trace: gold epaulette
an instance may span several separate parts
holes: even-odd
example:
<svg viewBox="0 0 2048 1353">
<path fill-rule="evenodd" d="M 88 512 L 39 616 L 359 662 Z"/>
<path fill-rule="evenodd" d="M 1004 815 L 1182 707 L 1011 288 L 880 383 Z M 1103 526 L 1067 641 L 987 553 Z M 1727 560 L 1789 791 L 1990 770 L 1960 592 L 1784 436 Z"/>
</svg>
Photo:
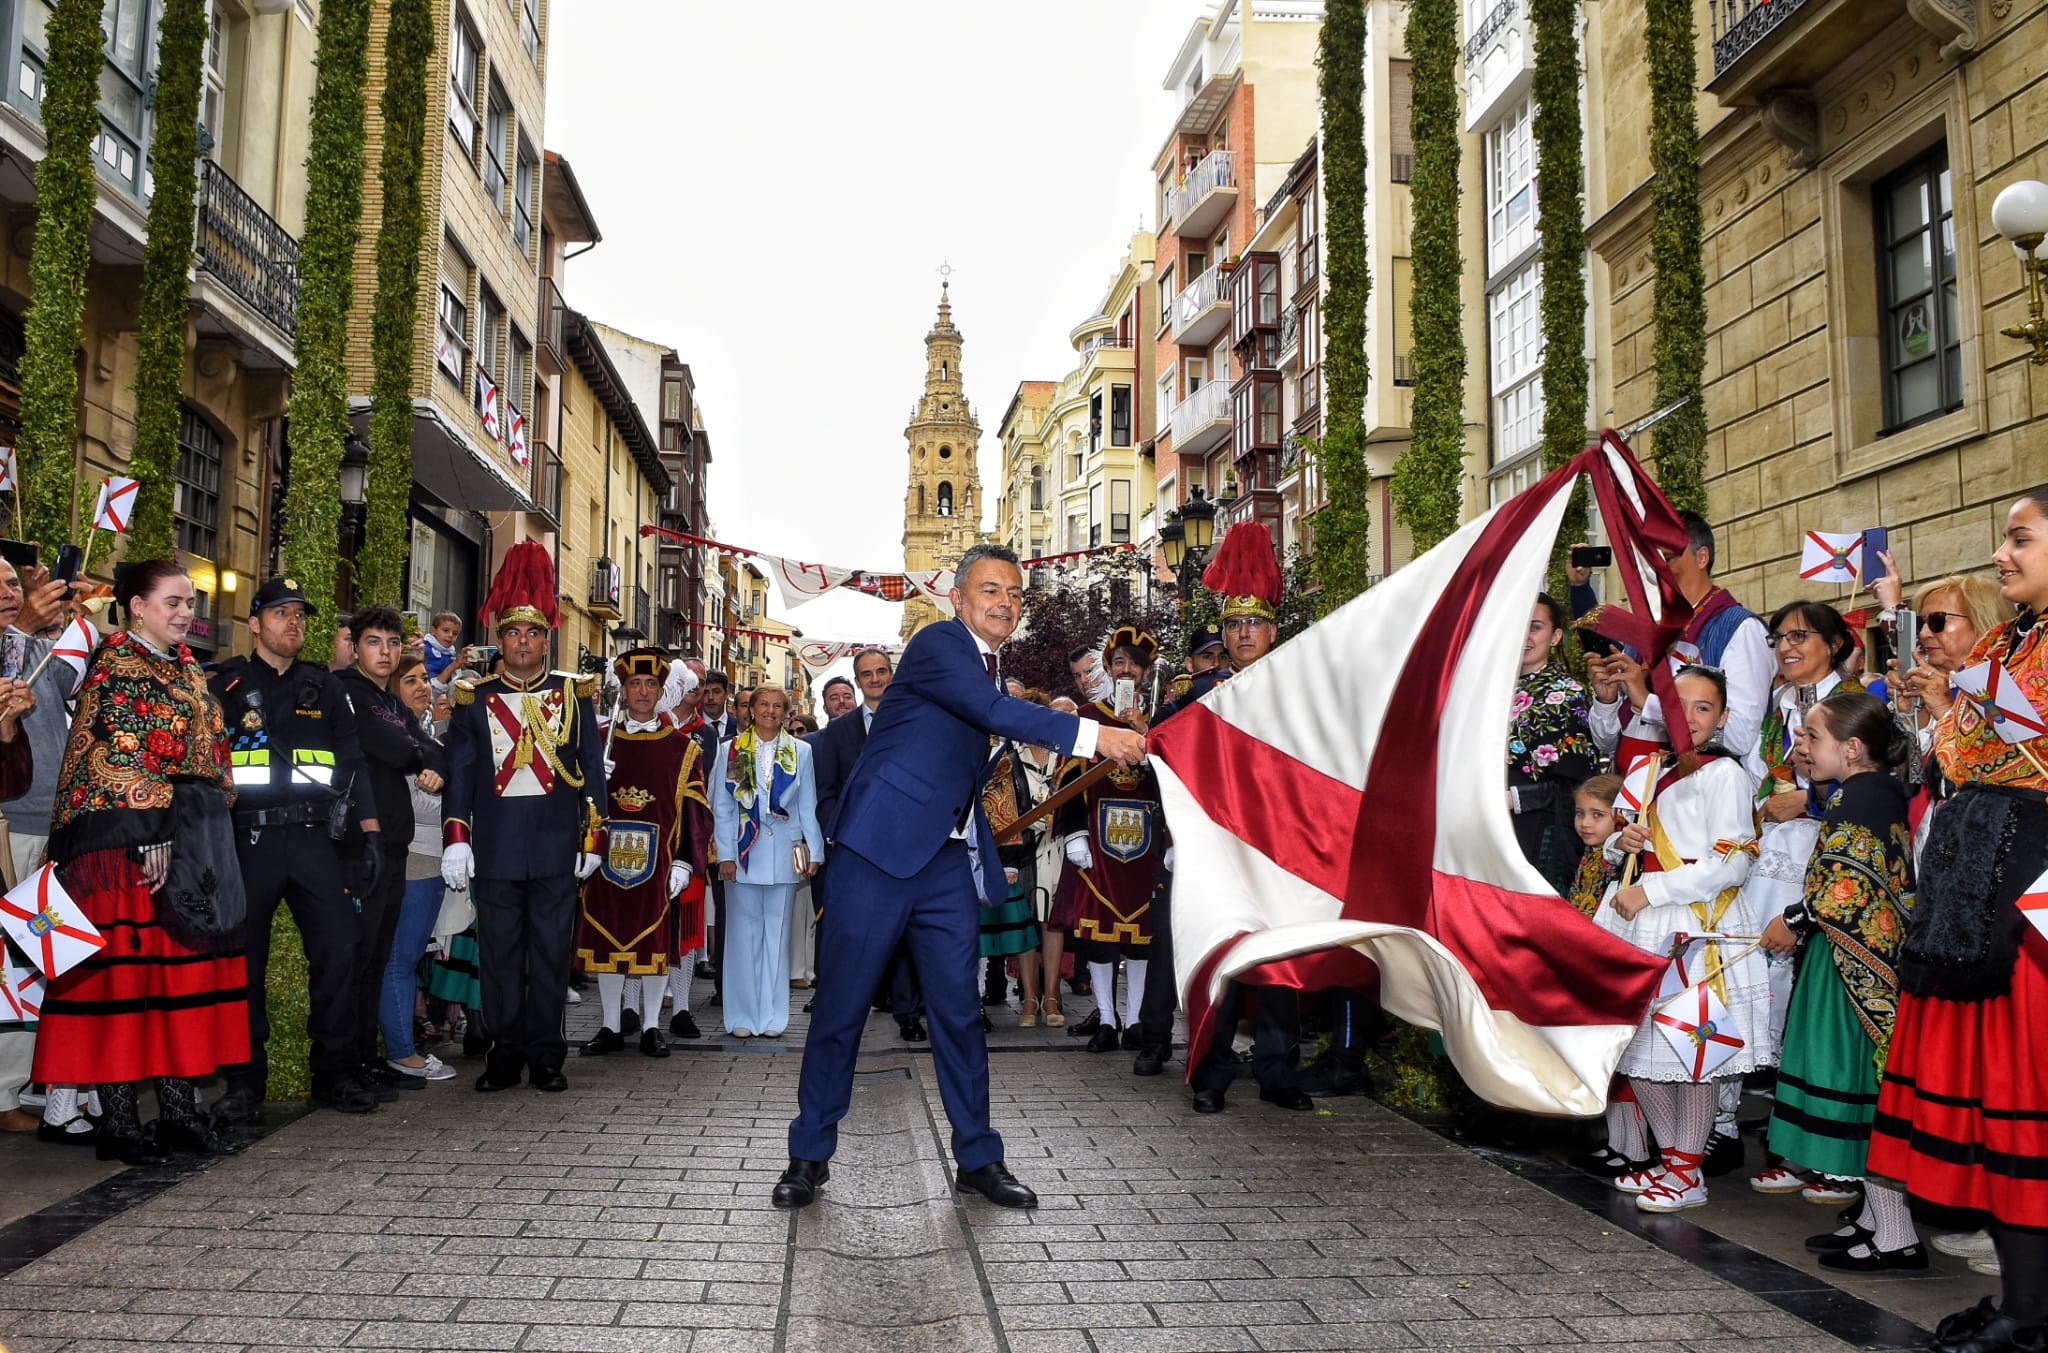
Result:
<svg viewBox="0 0 2048 1353">
<path fill-rule="evenodd" d="M 457 706 L 466 706 L 472 704 L 476 697 L 477 682 L 458 680 L 453 683 L 452 694 L 453 703 Z"/>
<path fill-rule="evenodd" d="M 568 671 L 560 671 L 556 674 L 563 678 L 567 689 L 571 690 L 577 698 L 591 699 L 595 697 L 600 688 L 600 675 L 592 673 L 588 674 Z"/>
<path fill-rule="evenodd" d="M 1188 674 L 1182 674 L 1174 679 L 1172 686 L 1172 693 L 1175 699 L 1185 698 L 1191 690 L 1192 684 L 1192 676 Z"/>
</svg>

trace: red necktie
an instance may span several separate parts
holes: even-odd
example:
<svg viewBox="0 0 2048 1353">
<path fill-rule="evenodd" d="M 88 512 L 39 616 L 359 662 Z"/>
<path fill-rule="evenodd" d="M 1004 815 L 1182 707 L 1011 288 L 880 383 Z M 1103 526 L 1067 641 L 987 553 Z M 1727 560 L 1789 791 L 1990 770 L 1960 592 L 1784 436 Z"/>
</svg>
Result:
<svg viewBox="0 0 2048 1353">
<path fill-rule="evenodd" d="M 983 655 L 987 673 L 991 680 L 995 680 L 998 674 L 997 659 L 993 653 Z"/>
</svg>

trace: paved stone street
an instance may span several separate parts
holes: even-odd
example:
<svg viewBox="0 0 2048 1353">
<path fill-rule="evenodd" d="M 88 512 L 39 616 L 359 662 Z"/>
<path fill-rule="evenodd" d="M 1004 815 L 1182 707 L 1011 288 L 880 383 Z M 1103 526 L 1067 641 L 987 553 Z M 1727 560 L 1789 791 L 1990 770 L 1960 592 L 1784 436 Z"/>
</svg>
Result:
<svg viewBox="0 0 2048 1353">
<path fill-rule="evenodd" d="M 0 1344 L 11 1353 L 105 1353 L 190 1347 L 595 1350 L 1009 1350 L 1013 1353 L 1122 1353 L 1126 1351 L 1568 1347 L 1790 1353 L 1848 1346 L 1580 1207 L 1363 1099 L 1339 1100 L 1308 1116 L 1269 1109 L 1244 1085 L 1221 1117 L 1195 1116 L 1175 1078 L 1132 1079 L 1126 1056 L 1090 1057 L 1057 1031 L 1004 1033 L 992 1058 L 996 1113 L 1015 1170 L 1041 1193 L 1037 1213 L 1009 1213 L 950 1194 L 944 1121 L 927 1054 L 903 1051 L 890 1022 L 877 1016 L 835 1172 L 818 1205 L 794 1216 L 769 1207 L 800 1064 L 794 1044 L 687 1045 L 667 1062 L 625 1055 L 571 1063 L 570 1093 L 475 1095 L 465 1079 L 431 1086 L 363 1119 L 317 1112 L 100 1223 L 0 1281 Z M 1752 1265 L 1744 1282 L 1771 1291 Z"/>
</svg>

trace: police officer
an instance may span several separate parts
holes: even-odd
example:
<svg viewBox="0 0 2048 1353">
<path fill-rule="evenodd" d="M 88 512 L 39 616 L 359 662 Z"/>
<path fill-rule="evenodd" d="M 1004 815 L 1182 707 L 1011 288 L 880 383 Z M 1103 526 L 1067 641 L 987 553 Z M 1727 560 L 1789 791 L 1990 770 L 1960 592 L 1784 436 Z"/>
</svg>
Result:
<svg viewBox="0 0 2048 1353">
<path fill-rule="evenodd" d="M 211 669 L 210 688 L 223 709 L 231 750 L 237 850 L 248 900 L 247 953 L 251 1061 L 228 1070 L 222 1111 L 231 1122 L 256 1123 L 267 1089 L 269 1023 L 265 987 L 273 921 L 280 902 L 289 907 L 308 961 L 311 1093 L 314 1104 L 343 1112 L 366 1112 L 398 1091 L 373 1087 L 363 1075 L 355 1041 L 351 977 L 357 927 L 354 905 L 344 891 L 338 842 L 353 816 L 368 840 L 367 869 L 374 872 L 382 865 L 381 834 L 350 703 L 334 676 L 320 666 L 298 660 L 312 608 L 296 580 L 273 577 L 255 591 L 249 621 L 254 654 L 224 661 Z"/>
</svg>

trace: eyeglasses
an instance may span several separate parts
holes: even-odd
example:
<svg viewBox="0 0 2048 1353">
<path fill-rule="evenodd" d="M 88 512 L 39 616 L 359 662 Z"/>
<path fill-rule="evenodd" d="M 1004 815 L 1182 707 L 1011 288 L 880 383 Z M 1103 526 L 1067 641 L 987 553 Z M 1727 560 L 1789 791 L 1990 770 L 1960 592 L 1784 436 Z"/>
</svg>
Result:
<svg viewBox="0 0 2048 1353">
<path fill-rule="evenodd" d="M 1814 632 L 1802 629 L 1791 629 L 1770 635 L 1767 639 L 1767 645 L 1774 649 L 1782 643 L 1789 643 L 1796 646 L 1802 645 L 1814 636 Z"/>
<path fill-rule="evenodd" d="M 1920 617 L 1921 623 L 1928 632 L 1935 634 L 1942 633 L 1951 619 L 1968 620 L 1968 616 L 1961 613 L 1953 613 L 1941 611 L 1928 611 Z"/>
<path fill-rule="evenodd" d="M 1221 628 L 1226 631 L 1241 630 L 1254 630 L 1263 625 L 1271 623 L 1262 617 L 1254 616 L 1234 616 L 1223 620 Z"/>
</svg>

